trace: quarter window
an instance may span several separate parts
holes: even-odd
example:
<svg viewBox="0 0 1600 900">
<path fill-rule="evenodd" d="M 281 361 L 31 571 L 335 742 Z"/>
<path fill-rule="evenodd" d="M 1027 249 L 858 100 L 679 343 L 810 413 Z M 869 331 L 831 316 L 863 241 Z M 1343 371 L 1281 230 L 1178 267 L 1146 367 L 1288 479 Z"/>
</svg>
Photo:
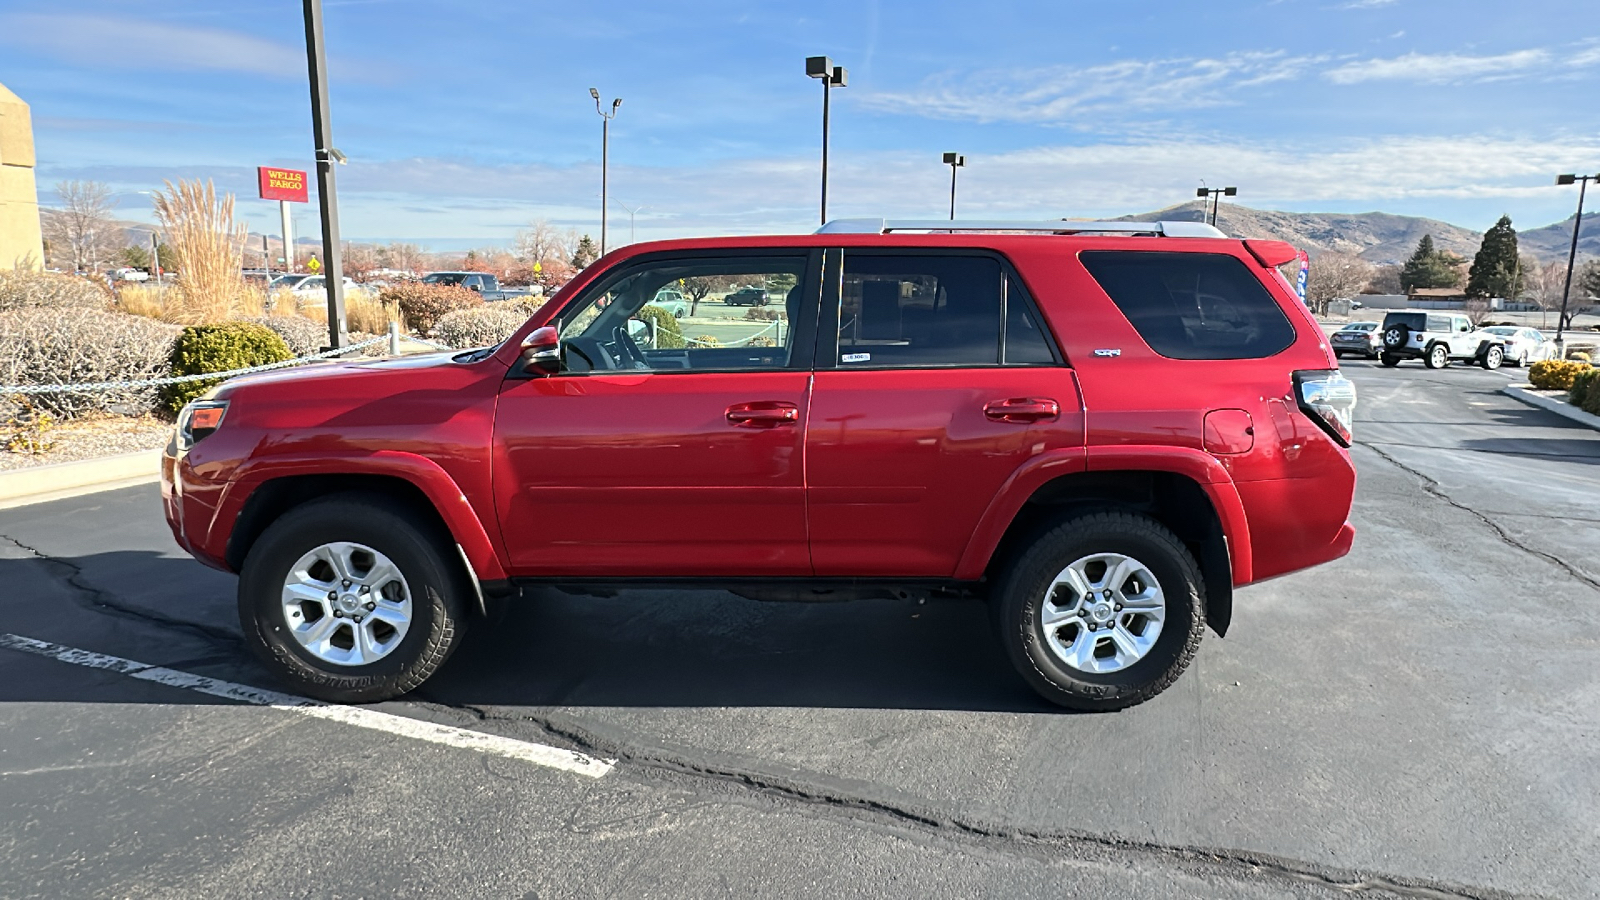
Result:
<svg viewBox="0 0 1600 900">
<path fill-rule="evenodd" d="M 1200 360 L 1267 358 L 1287 348 L 1295 339 L 1294 327 L 1263 284 L 1244 263 L 1230 254 L 1136 251 L 1084 251 L 1079 259 L 1154 352 L 1170 358 Z"/>
</svg>

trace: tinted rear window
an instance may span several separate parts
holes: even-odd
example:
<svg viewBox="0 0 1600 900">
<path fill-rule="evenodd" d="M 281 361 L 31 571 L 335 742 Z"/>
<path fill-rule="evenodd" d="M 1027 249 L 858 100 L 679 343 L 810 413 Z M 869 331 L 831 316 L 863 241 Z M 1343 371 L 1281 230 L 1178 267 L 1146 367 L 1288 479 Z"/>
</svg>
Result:
<svg viewBox="0 0 1600 900">
<path fill-rule="evenodd" d="M 1148 344 L 1160 355 L 1177 359 L 1248 359 L 1268 357 L 1287 348 L 1295 339 L 1294 328 L 1265 287 L 1241 260 L 1226 254 L 1131 251 L 1086 251 L 1079 255 L 1087 269 Z"/>
<path fill-rule="evenodd" d="M 1388 314 L 1385 318 L 1383 327 L 1386 329 L 1396 325 L 1404 325 L 1414 331 L 1425 330 L 1426 315 L 1422 313 L 1397 312 Z"/>
</svg>

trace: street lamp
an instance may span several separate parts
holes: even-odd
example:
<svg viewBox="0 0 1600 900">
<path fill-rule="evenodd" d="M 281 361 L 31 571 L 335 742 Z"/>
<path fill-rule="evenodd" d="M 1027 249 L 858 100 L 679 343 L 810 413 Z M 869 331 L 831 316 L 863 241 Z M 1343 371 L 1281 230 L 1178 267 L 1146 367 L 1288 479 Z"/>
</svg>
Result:
<svg viewBox="0 0 1600 900">
<path fill-rule="evenodd" d="M 955 215 L 957 180 L 957 169 L 965 165 L 965 157 L 954 152 L 945 152 L 942 157 L 944 163 L 951 166 L 950 218 L 953 222 Z"/>
<path fill-rule="evenodd" d="M 607 247 L 607 210 L 608 168 L 609 123 L 615 116 L 622 101 L 621 97 L 614 99 L 608 113 L 601 104 L 600 94 L 596 88 L 591 87 L 589 91 L 596 104 L 597 113 L 603 118 L 602 175 L 602 220 L 600 253 L 604 257 Z"/>
<path fill-rule="evenodd" d="M 848 72 L 845 68 L 834 65 L 828 56 L 815 56 L 806 58 L 806 75 L 821 80 L 824 92 L 822 128 L 821 187 L 821 222 L 825 225 L 827 221 L 826 209 L 827 203 L 829 129 L 829 100 L 832 87 L 847 87 Z"/>
<path fill-rule="evenodd" d="M 1558 325 L 1556 339 L 1558 353 L 1564 360 L 1565 352 L 1563 334 L 1574 267 L 1582 219 L 1587 183 L 1591 181 L 1600 181 L 1600 174 L 1579 176 L 1574 174 L 1557 175 L 1556 183 L 1559 187 L 1576 183 L 1580 184 L 1580 194 L 1574 226 L 1560 312 L 1558 316 Z"/>
<path fill-rule="evenodd" d="M 629 213 L 630 221 L 630 244 L 635 242 L 634 221 L 635 213 L 648 207 L 644 204 L 637 207 L 630 207 L 618 199 L 617 204 Z"/>
<path fill-rule="evenodd" d="M 1237 195 L 1237 187 L 1230 186 L 1225 188 L 1213 189 L 1202 187 L 1197 190 L 1196 196 L 1202 198 L 1210 197 L 1212 201 L 1212 210 L 1210 216 L 1209 224 L 1215 226 L 1217 219 L 1219 197 L 1223 195 L 1232 197 Z"/>
</svg>

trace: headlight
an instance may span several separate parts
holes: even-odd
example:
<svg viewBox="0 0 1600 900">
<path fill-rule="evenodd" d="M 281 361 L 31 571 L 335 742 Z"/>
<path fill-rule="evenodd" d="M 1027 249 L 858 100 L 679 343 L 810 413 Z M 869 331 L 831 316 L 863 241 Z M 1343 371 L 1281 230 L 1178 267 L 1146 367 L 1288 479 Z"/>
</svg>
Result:
<svg viewBox="0 0 1600 900">
<path fill-rule="evenodd" d="M 179 450 L 187 450 L 216 431 L 222 423 L 228 407 L 228 401 L 206 400 L 198 400 L 187 404 L 179 414 L 177 426 L 177 444 Z"/>
<path fill-rule="evenodd" d="M 1353 413 L 1357 400 L 1356 387 L 1337 370 L 1308 370 L 1293 372 L 1295 395 L 1300 408 L 1342 446 L 1350 447 L 1353 435 Z"/>
</svg>

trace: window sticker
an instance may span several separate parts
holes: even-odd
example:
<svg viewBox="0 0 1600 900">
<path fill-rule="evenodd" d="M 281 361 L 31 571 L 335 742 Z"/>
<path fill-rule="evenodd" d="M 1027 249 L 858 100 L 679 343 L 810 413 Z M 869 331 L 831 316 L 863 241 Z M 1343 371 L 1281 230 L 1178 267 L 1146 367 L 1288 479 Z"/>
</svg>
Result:
<svg viewBox="0 0 1600 900">
<path fill-rule="evenodd" d="M 852 363 L 867 362 L 871 360 L 871 353 L 845 353 L 841 358 L 843 363 Z"/>
</svg>

